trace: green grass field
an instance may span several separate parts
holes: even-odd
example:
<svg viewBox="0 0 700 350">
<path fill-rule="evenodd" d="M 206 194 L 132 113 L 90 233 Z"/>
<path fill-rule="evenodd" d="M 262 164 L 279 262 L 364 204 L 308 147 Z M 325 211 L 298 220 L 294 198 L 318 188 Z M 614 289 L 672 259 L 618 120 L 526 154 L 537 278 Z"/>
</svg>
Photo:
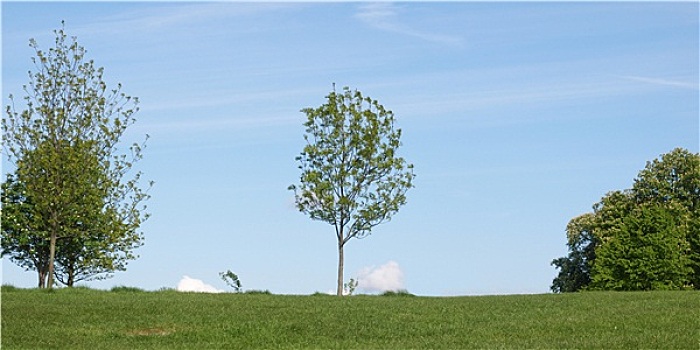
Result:
<svg viewBox="0 0 700 350">
<path fill-rule="evenodd" d="M 587 348 L 616 349 L 621 348 L 700 349 L 700 292 L 597 292 L 562 295 L 488 296 L 478 297 L 418 297 L 354 296 L 350 297 L 180 293 L 175 291 L 139 292 L 125 288 L 120 291 L 99 291 L 82 288 L 48 291 L 2 287 L 2 349 L 144 349 L 319 348 L 367 349 L 406 348 Z"/>
</svg>

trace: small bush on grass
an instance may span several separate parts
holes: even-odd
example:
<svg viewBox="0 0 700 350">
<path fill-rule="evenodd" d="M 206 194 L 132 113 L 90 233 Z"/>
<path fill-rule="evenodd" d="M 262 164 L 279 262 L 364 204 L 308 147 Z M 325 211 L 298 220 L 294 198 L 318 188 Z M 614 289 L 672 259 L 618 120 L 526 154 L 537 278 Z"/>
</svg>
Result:
<svg viewBox="0 0 700 350">
<path fill-rule="evenodd" d="M 415 295 L 410 293 L 406 290 L 399 290 L 397 291 L 387 291 L 381 294 L 381 296 L 394 297 L 415 297 Z"/>
<path fill-rule="evenodd" d="M 124 293 L 135 293 L 144 292 L 144 290 L 136 287 L 120 286 L 116 286 L 111 289 L 111 292 Z"/>
<path fill-rule="evenodd" d="M 268 290 L 247 290 L 249 291 L 245 291 L 244 294 L 261 295 L 272 295 L 272 293 Z"/>
</svg>

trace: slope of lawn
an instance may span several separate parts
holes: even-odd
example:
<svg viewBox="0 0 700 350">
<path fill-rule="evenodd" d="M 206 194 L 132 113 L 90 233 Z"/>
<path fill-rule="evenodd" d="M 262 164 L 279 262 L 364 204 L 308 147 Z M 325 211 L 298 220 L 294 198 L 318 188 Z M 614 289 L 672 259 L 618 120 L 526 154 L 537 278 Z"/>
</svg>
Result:
<svg viewBox="0 0 700 350">
<path fill-rule="evenodd" d="M 332 296 L 302 296 L 182 293 L 173 291 L 145 292 L 127 288 L 111 291 L 101 291 L 82 288 L 49 291 L 3 287 L 1 298 L 2 349 L 144 349 L 319 348 L 449 348 L 619 348 L 700 349 L 700 292 L 597 292 L 560 295 L 532 295 L 465 297 L 356 296 L 340 298 Z"/>
</svg>

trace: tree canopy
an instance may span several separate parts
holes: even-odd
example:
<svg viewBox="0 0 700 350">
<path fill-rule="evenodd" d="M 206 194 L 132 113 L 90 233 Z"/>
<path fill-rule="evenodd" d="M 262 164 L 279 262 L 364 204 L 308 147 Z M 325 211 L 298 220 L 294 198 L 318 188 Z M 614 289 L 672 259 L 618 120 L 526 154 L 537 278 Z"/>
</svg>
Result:
<svg viewBox="0 0 700 350">
<path fill-rule="evenodd" d="M 289 186 L 295 193 L 297 208 L 315 220 L 327 222 L 334 227 L 338 245 L 339 258 L 337 288 L 337 295 L 343 295 L 343 246 L 353 238 L 362 238 L 370 235 L 374 227 L 389 220 L 406 201 L 406 193 L 413 185 L 413 166 L 397 155 L 402 131 L 394 126 L 394 115 L 375 100 L 363 96 L 358 90 L 352 91 L 346 86 L 341 93 L 331 92 L 327 97 L 327 102 L 317 108 L 306 108 L 301 111 L 307 115 L 305 139 L 307 143 L 297 160 L 301 171 L 300 184 Z"/>
<path fill-rule="evenodd" d="M 552 285 L 552 290 L 556 292 L 570 292 L 586 289 L 619 290 L 700 289 L 700 183 L 700 155 L 678 148 L 648 163 L 635 179 L 631 189 L 610 192 L 593 206 L 593 212 L 572 219 L 567 227 L 569 255 L 555 260 L 551 263 L 560 270 Z"/>
<path fill-rule="evenodd" d="M 110 272 L 124 270 L 127 261 L 136 257 L 131 251 L 142 244 L 142 234 L 137 230 L 147 217 L 145 202 L 150 196 L 140 186 L 141 172 L 130 173 L 134 163 L 142 158 L 142 144 L 133 143 L 125 153 L 117 148 L 127 128 L 135 122 L 134 114 L 138 111 L 138 99 L 122 93 L 120 84 L 110 90 L 103 78 L 104 68 L 95 68 L 93 61 L 85 58 L 86 51 L 74 37 L 69 38 L 63 28 L 55 31 L 55 46 L 44 52 L 33 38 L 29 42 L 37 56 L 32 58 L 36 71 L 29 71 L 29 84 L 24 86 L 23 106 L 18 110 L 14 96 L 10 95 L 10 104 L 2 121 L 3 143 L 8 158 L 16 167 L 14 174 L 9 174 L 3 186 L 3 204 L 2 253 L 20 266 L 38 271 L 40 287 L 53 287 L 54 277 L 70 286 L 77 280 L 106 277 Z"/>
</svg>

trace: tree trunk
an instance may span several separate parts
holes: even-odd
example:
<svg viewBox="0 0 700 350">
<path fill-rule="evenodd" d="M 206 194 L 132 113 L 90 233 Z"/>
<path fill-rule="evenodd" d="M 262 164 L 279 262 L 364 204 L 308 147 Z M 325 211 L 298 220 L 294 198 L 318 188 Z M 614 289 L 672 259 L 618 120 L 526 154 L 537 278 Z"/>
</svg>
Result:
<svg viewBox="0 0 700 350">
<path fill-rule="evenodd" d="M 67 286 L 69 287 L 73 287 L 74 285 L 75 272 L 75 268 L 73 264 L 72 263 L 68 270 L 68 277 Z"/>
<path fill-rule="evenodd" d="M 46 284 L 46 274 L 45 269 L 44 271 L 42 267 L 38 267 L 37 269 L 38 275 L 38 288 L 45 288 Z"/>
<path fill-rule="evenodd" d="M 337 291 L 337 296 L 342 296 L 343 294 L 343 281 L 344 259 L 344 254 L 343 247 L 344 249 L 344 244 L 341 239 L 340 241 L 339 239 L 338 246 L 339 257 L 338 268 Z"/>
<path fill-rule="evenodd" d="M 48 276 L 47 288 L 53 288 L 54 282 L 54 265 L 57 235 L 55 227 L 52 231 L 50 239 L 49 260 L 48 272 Z"/>
</svg>

